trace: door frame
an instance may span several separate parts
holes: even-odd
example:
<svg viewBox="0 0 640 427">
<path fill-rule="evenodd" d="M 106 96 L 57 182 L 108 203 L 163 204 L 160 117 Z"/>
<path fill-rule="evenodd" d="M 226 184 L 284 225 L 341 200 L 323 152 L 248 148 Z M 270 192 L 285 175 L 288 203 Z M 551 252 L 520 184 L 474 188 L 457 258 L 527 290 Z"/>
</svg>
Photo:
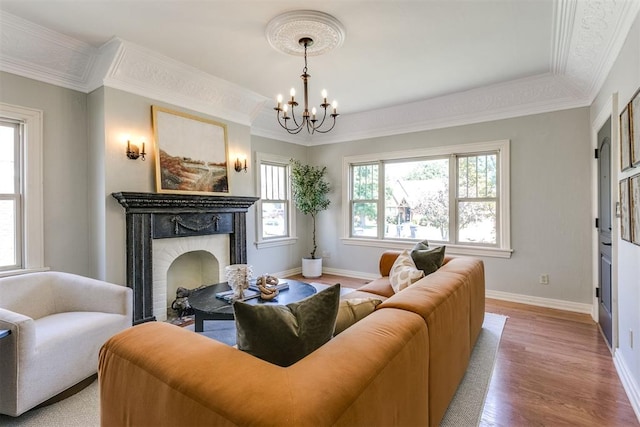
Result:
<svg viewBox="0 0 640 427">
<path fill-rule="evenodd" d="M 592 155 L 591 169 L 592 183 L 592 212 L 593 216 L 592 231 L 592 275 L 593 279 L 592 296 L 592 318 L 597 323 L 599 319 L 599 300 L 596 296 L 599 278 L 599 235 L 598 230 L 595 226 L 595 220 L 598 216 L 599 209 L 598 202 L 598 161 L 593 154 L 599 146 L 598 132 L 610 116 L 611 118 L 611 208 L 612 225 L 611 236 L 611 256 L 612 270 L 611 275 L 612 309 L 612 344 L 611 351 L 613 355 L 619 346 L 618 321 L 618 242 L 619 238 L 617 210 L 616 208 L 619 202 L 619 191 L 618 187 L 619 171 L 619 142 L 618 95 L 616 91 L 608 100 L 602 109 L 591 123 Z"/>
</svg>

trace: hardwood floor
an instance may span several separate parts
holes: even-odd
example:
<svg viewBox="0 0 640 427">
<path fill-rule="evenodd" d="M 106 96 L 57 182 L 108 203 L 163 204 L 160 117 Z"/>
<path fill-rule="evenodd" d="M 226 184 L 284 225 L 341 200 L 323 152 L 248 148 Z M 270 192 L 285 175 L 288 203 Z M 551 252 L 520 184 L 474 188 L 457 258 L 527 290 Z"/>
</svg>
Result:
<svg viewBox="0 0 640 427">
<path fill-rule="evenodd" d="M 557 426 L 561 425 L 582 426 L 639 426 L 638 421 L 621 384 L 614 366 L 612 357 L 596 325 L 588 315 L 495 300 L 486 299 L 486 311 L 508 316 L 498 352 L 495 368 L 482 415 L 481 426 Z M 327 284 L 340 283 L 344 286 L 357 288 L 368 281 L 326 274 L 316 279 L 305 279 L 300 275 L 290 278 Z"/>
<path fill-rule="evenodd" d="M 639 426 L 638 421 L 621 384 L 614 366 L 612 356 L 599 330 L 589 315 L 487 299 L 485 311 L 509 316 L 504 330 L 492 379 L 485 404 L 481 426 L 553 426 L 562 425 L 585 426 Z"/>
</svg>

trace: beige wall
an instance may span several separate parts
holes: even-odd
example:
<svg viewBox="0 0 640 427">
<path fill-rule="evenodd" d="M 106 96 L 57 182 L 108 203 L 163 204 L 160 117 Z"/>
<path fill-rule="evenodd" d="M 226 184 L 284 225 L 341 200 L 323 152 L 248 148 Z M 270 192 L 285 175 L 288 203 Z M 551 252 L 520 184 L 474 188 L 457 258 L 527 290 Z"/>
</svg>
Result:
<svg viewBox="0 0 640 427">
<path fill-rule="evenodd" d="M 87 127 L 87 100 L 85 94 L 3 72 L 0 72 L 0 101 L 9 104 L 36 109 L 43 110 L 43 168 L 44 252 L 44 264 L 54 270 L 87 275 L 91 273 L 89 265 L 89 228 L 87 172 L 88 168 Z"/>
<path fill-rule="evenodd" d="M 125 221 L 124 208 L 110 195 L 114 192 L 126 191 L 139 192 L 152 192 L 156 191 L 155 178 L 155 148 L 153 144 L 151 105 L 156 105 L 225 123 L 227 126 L 229 153 L 246 153 L 251 163 L 251 145 L 249 127 L 229 122 L 197 112 L 176 107 L 115 89 L 106 88 L 104 96 L 104 118 L 105 124 L 104 153 L 104 188 L 93 195 L 95 204 L 105 203 L 104 227 L 106 236 L 105 243 L 104 261 L 99 260 L 98 264 L 102 263 L 106 266 L 105 279 L 121 283 L 126 279 L 126 268 Z M 252 173 L 237 173 L 232 169 L 229 176 L 230 194 L 240 196 L 254 196 Z M 128 159 L 125 155 L 125 142 L 121 137 L 127 134 L 132 137 L 132 142 L 138 144 L 142 137 L 146 142 L 146 150 L 148 154 L 145 161 Z"/>
<path fill-rule="evenodd" d="M 588 108 L 582 108 L 470 125 L 310 148 L 309 157 L 315 163 L 328 166 L 329 178 L 334 186 L 330 210 L 319 214 L 319 249 L 331 252 L 331 258 L 324 261 L 327 267 L 343 270 L 377 273 L 378 256 L 384 249 L 384 242 L 379 249 L 346 245 L 340 240 L 342 227 L 341 178 L 341 164 L 343 156 L 380 152 L 400 151 L 420 147 L 430 147 L 511 139 L 511 230 L 513 254 L 510 259 L 484 258 L 486 266 L 487 289 L 497 291 L 586 304 L 591 304 L 592 281 L 591 268 L 591 215 L 590 168 L 591 156 Z M 550 276 L 550 285 L 539 285 L 539 276 L 544 273 Z"/>
</svg>

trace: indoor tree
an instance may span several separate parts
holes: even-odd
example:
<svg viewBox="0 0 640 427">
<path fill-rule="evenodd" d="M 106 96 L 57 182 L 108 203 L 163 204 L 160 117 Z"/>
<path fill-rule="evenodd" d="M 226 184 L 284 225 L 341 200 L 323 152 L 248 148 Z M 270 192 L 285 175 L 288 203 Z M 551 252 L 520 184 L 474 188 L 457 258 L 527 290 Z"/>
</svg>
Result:
<svg viewBox="0 0 640 427">
<path fill-rule="evenodd" d="M 316 239 L 316 217 L 319 212 L 327 209 L 330 204 L 328 196 L 330 189 L 329 183 L 326 179 L 326 167 L 320 167 L 301 164 L 297 159 L 290 159 L 292 196 L 297 209 L 305 215 L 310 215 L 312 219 L 312 239 L 313 247 L 310 254 L 312 259 L 316 259 L 316 252 L 317 248 Z"/>
</svg>

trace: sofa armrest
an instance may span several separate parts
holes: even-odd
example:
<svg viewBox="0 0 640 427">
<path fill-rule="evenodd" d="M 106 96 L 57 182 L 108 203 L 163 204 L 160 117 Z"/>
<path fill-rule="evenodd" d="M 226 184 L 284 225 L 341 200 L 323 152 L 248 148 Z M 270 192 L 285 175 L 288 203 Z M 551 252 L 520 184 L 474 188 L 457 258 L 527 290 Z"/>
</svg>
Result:
<svg viewBox="0 0 640 427">
<path fill-rule="evenodd" d="M 16 406 L 16 396 L 19 392 L 19 387 L 21 371 L 27 367 L 35 352 L 36 336 L 34 320 L 24 315 L 0 308 L 0 329 L 7 329 L 11 331 L 10 335 L 0 340 L 0 356 L 1 360 L 0 367 L 0 413 L 7 414 L 16 414 L 17 410 Z"/>
<path fill-rule="evenodd" d="M 132 318 L 133 308 L 133 300 L 132 289 L 124 286 L 68 273 L 50 272 L 52 285 L 55 289 L 53 293 L 57 312 L 84 311 L 90 311 L 119 314 Z"/>
<path fill-rule="evenodd" d="M 395 250 L 387 250 L 381 254 L 379 265 L 379 269 L 381 277 L 389 276 L 390 270 L 398 256 L 400 255 L 401 251 Z"/>
<path fill-rule="evenodd" d="M 0 341 L 1 342 L 9 342 L 12 340 L 16 343 L 16 347 L 21 353 L 28 352 L 32 352 L 35 347 L 35 343 L 36 337 L 34 320 L 31 318 L 21 314 L 8 310 L 0 308 L 0 329 L 7 329 L 11 331 L 10 337 Z"/>
</svg>

